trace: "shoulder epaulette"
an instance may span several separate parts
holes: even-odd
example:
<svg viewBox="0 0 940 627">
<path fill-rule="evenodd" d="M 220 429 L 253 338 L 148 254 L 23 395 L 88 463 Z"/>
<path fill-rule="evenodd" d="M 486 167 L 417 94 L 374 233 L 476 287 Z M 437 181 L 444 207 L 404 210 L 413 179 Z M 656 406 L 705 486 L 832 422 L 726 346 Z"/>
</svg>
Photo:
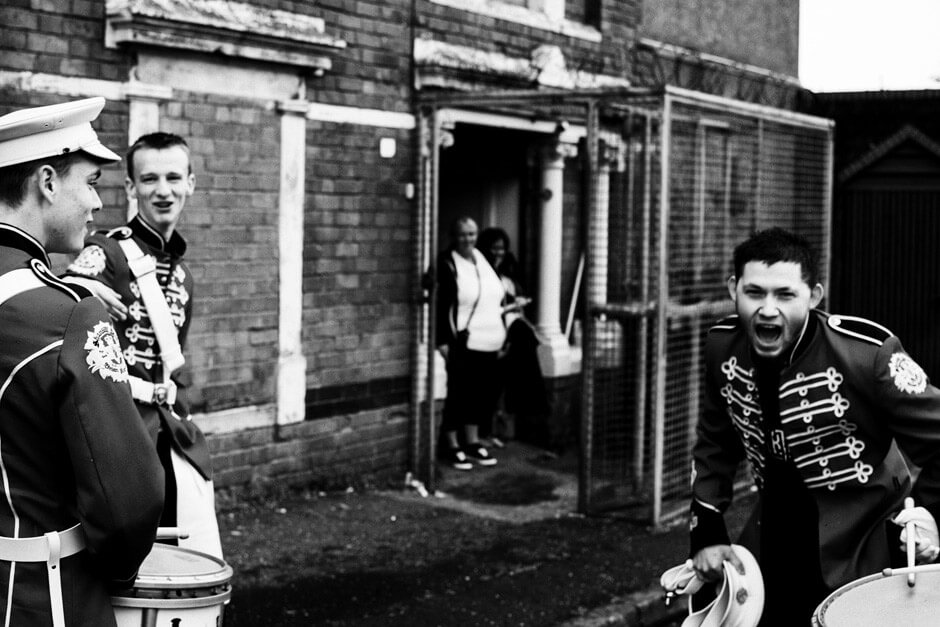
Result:
<svg viewBox="0 0 940 627">
<path fill-rule="evenodd" d="M 31 259 L 30 266 L 33 272 L 43 283 L 60 291 L 79 302 L 84 296 L 85 290 L 77 286 L 66 283 L 53 274 L 43 262 L 37 259 Z"/>
<path fill-rule="evenodd" d="M 122 226 L 111 229 L 107 232 L 106 237 L 112 238 L 120 240 L 124 240 L 130 238 L 132 234 L 131 228 L 126 226 Z"/>
<path fill-rule="evenodd" d="M 828 326 L 834 330 L 844 335 L 851 337 L 879 346 L 883 345 L 886 340 L 894 335 L 890 330 L 872 321 L 860 317 L 837 315 L 829 315 L 827 319 Z"/>
<path fill-rule="evenodd" d="M 717 331 L 732 331 L 738 329 L 740 321 L 738 314 L 732 314 L 718 321 L 709 329 L 709 333 Z"/>
</svg>

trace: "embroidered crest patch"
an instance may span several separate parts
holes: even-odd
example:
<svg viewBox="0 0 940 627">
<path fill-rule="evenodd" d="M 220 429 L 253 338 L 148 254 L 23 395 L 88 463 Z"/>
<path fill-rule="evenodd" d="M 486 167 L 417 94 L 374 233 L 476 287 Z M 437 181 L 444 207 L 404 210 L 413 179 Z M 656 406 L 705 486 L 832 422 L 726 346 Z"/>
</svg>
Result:
<svg viewBox="0 0 940 627">
<path fill-rule="evenodd" d="M 897 352 L 892 355 L 889 362 L 889 370 L 892 377 L 897 388 L 901 391 L 912 394 L 919 394 L 925 391 L 927 383 L 927 378 L 925 372 L 911 357 L 906 354 L 901 352 Z"/>
<path fill-rule="evenodd" d="M 84 348 L 87 352 L 86 361 L 91 372 L 96 373 L 104 379 L 111 379 L 116 382 L 125 382 L 129 380 L 128 370 L 120 347 L 119 340 L 111 324 L 104 322 L 98 322 L 92 330 L 88 331 L 87 338 Z"/>
<path fill-rule="evenodd" d="M 86 276 L 96 276 L 102 273 L 106 266 L 106 259 L 104 251 L 100 246 L 93 245 L 84 248 L 75 260 L 68 266 L 68 270 Z"/>
</svg>

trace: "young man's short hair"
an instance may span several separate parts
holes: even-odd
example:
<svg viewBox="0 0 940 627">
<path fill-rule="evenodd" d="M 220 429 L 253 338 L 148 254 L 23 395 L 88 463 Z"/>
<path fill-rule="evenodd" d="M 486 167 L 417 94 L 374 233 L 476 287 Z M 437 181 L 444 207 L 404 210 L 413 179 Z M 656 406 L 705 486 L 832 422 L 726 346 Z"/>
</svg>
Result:
<svg viewBox="0 0 940 627">
<path fill-rule="evenodd" d="M 800 264 L 803 280 L 811 287 L 819 282 L 818 254 L 805 238 L 778 227 L 754 232 L 750 237 L 735 248 L 733 257 L 735 276 L 741 278 L 745 264 L 749 262 L 763 262 L 769 266 L 779 262 L 790 262 Z"/>
<path fill-rule="evenodd" d="M 79 153 L 72 153 L 43 158 L 23 163 L 11 165 L 0 169 L 0 202 L 10 207 L 17 207 L 25 200 L 29 178 L 42 166 L 49 165 L 61 176 L 66 176 L 79 156 L 94 160 L 90 155 Z"/>
<path fill-rule="evenodd" d="M 183 148 L 188 156 L 190 152 L 188 144 L 181 136 L 172 133 L 162 132 L 155 132 L 143 135 L 136 140 L 128 150 L 126 156 L 126 167 L 128 176 L 132 181 L 134 178 L 134 156 L 136 152 L 142 149 L 148 149 L 161 150 L 179 146 Z M 190 163 L 189 168 L 191 174 L 192 167 Z"/>
</svg>

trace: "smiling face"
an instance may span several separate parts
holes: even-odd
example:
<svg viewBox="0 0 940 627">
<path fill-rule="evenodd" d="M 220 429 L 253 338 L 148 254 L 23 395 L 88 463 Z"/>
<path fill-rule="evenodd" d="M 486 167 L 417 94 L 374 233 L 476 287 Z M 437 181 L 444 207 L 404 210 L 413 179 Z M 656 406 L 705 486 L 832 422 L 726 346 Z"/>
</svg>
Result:
<svg viewBox="0 0 940 627">
<path fill-rule="evenodd" d="M 53 176 L 55 193 L 51 198 L 52 203 L 43 215 L 43 244 L 48 252 L 65 253 L 73 253 L 81 250 L 93 219 L 93 214 L 102 208 L 102 203 L 96 188 L 101 172 L 99 163 L 79 156 L 63 174 L 48 166 L 42 166 L 38 174 L 48 180 Z"/>
<path fill-rule="evenodd" d="M 473 259 L 473 250 L 476 244 L 478 235 L 478 228 L 476 223 L 471 219 L 466 219 L 459 222 L 455 225 L 454 235 L 456 250 L 460 255 L 468 259 Z"/>
<path fill-rule="evenodd" d="M 790 351 L 797 342 L 811 310 L 819 304 L 823 295 L 823 288 L 819 283 L 811 287 L 804 278 L 800 264 L 793 262 L 777 262 L 770 265 L 756 260 L 744 264 L 741 276 L 729 279 L 728 288 L 744 327 L 751 345 L 758 356 L 769 358 L 777 357 Z"/>
<path fill-rule="evenodd" d="M 142 219 L 168 239 L 172 234 L 179 220 L 187 199 L 194 191 L 195 179 L 190 170 L 189 156 L 187 150 L 181 146 L 171 146 L 163 149 L 141 148 L 134 153 L 133 179 L 126 178 L 125 187 L 129 196 L 137 200 L 139 213 Z"/>
</svg>

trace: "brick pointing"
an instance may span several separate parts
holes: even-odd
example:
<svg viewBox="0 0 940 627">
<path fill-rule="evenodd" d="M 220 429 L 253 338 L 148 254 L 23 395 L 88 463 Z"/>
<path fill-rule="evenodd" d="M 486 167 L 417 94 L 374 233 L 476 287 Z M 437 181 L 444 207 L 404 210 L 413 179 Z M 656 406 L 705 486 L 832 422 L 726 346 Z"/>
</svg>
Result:
<svg viewBox="0 0 940 627">
<path fill-rule="evenodd" d="M 396 405 L 359 413 L 292 425 L 288 427 L 255 429 L 231 434 L 209 436 L 217 488 L 225 488 L 276 481 L 283 485 L 319 485 L 325 487 L 343 487 L 370 477 L 393 479 L 404 473 L 407 463 L 408 405 Z"/>
</svg>

